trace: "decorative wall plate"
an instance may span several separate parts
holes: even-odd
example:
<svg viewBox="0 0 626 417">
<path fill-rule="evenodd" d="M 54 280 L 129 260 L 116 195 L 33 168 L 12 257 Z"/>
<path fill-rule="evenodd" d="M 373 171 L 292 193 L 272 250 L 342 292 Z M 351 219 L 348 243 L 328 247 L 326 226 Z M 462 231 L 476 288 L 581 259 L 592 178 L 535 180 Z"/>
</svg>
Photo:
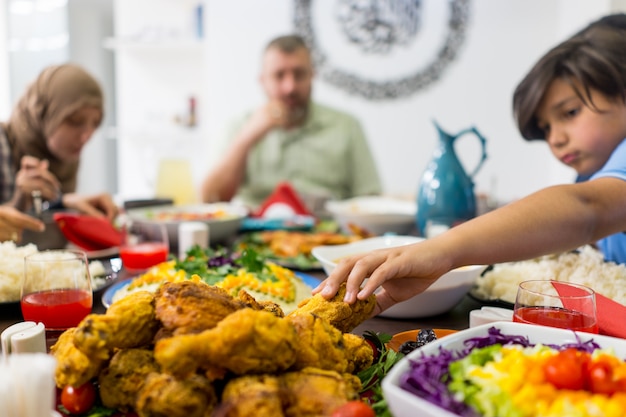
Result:
<svg viewBox="0 0 626 417">
<path fill-rule="evenodd" d="M 411 95 L 439 80 L 446 68 L 456 57 L 465 37 L 471 0 L 426 1 L 422 0 L 338 0 L 332 3 L 335 8 L 329 7 L 330 2 L 315 2 L 311 0 L 295 0 L 293 21 L 296 33 L 304 37 L 311 50 L 317 74 L 321 79 L 351 94 L 374 100 L 396 99 Z M 416 67 L 397 74 L 378 68 L 377 73 L 363 74 L 364 71 L 373 69 L 376 65 L 363 64 L 348 58 L 358 55 L 369 63 L 394 63 L 402 53 L 412 53 L 419 56 L 421 61 L 416 63 Z M 422 52 L 407 51 L 408 47 L 416 44 L 428 24 L 431 30 L 424 34 Z M 321 41 L 329 32 L 333 33 L 331 42 Z M 428 19 L 431 11 L 443 19 Z M 432 22 L 436 22 L 441 27 L 433 27 Z M 346 58 L 342 64 L 339 58 Z M 336 39 L 344 39 L 343 44 Z"/>
</svg>

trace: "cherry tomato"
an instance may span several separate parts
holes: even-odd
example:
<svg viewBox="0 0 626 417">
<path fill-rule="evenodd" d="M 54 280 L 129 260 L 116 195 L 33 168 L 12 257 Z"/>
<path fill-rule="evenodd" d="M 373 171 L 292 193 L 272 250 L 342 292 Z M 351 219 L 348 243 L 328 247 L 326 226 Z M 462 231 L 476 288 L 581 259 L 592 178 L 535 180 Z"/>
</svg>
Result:
<svg viewBox="0 0 626 417">
<path fill-rule="evenodd" d="M 619 388 L 618 384 L 613 379 L 613 371 L 611 365 L 602 361 L 593 363 L 589 366 L 588 373 L 589 390 L 594 393 L 609 395 L 611 395 L 616 392 Z"/>
<path fill-rule="evenodd" d="M 360 401 L 351 401 L 346 403 L 338 408 L 332 413 L 331 417 L 375 417 L 375 413 L 372 408 L 368 405 Z"/>
<path fill-rule="evenodd" d="M 61 403 L 71 414 L 81 414 L 86 412 L 92 408 L 95 402 L 96 396 L 96 391 L 94 386 L 90 381 L 78 387 L 68 386 L 64 387 L 61 393 Z"/>
<path fill-rule="evenodd" d="M 588 357 L 585 353 L 572 349 L 567 349 L 547 359 L 544 365 L 544 373 L 547 381 L 559 389 L 580 390 L 585 387 L 585 370 L 587 366 Z"/>
</svg>

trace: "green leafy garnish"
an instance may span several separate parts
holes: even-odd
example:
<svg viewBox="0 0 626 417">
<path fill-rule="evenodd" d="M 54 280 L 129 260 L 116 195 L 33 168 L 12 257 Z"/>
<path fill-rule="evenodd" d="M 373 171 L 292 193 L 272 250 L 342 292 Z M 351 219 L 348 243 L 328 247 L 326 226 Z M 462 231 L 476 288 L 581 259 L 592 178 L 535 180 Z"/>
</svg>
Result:
<svg viewBox="0 0 626 417">
<path fill-rule="evenodd" d="M 101 405 L 94 405 L 90 410 L 80 416 L 84 417 L 109 417 L 114 415 L 118 411 Z M 57 408 L 63 415 L 67 415 L 69 416 L 74 415 L 68 411 L 63 405 L 58 405 Z"/>
<path fill-rule="evenodd" d="M 370 404 L 378 417 L 392 417 L 383 394 L 381 384 L 382 380 L 394 365 L 404 357 L 404 355 L 387 348 L 387 344 L 391 339 L 390 335 L 382 333 L 375 333 L 367 330 L 362 336 L 376 348 L 374 363 L 368 368 L 360 372 L 358 376 L 362 384 L 362 388 L 360 394 L 362 399 Z"/>
<path fill-rule="evenodd" d="M 318 268 L 321 266 L 318 260 L 311 254 L 305 254 L 301 253 L 295 256 L 285 256 L 277 255 L 265 241 L 264 241 L 260 232 L 258 232 L 245 234 L 234 246 L 234 251 L 239 251 L 252 250 L 265 259 L 287 267 L 302 269 Z"/>
<path fill-rule="evenodd" d="M 245 249 L 239 259 L 239 263 L 250 272 L 255 273 L 262 272 L 265 266 L 264 258 L 252 249 Z"/>
</svg>

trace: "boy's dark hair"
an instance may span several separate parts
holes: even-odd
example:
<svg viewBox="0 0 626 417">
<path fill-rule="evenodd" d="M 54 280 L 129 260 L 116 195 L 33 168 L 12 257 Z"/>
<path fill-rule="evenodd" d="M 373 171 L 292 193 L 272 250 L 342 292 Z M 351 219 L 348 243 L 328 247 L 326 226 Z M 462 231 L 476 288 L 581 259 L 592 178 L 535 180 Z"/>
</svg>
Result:
<svg viewBox="0 0 626 417">
<path fill-rule="evenodd" d="M 302 37 L 298 35 L 286 35 L 275 38 L 269 42 L 265 49 L 265 51 L 272 49 L 277 49 L 285 53 L 292 53 L 300 48 L 309 49 L 306 43 Z"/>
<path fill-rule="evenodd" d="M 548 88 L 553 80 L 560 79 L 567 81 L 584 104 L 597 111 L 601 111 L 595 106 L 591 97 L 591 90 L 601 93 L 610 99 L 620 100 L 626 104 L 626 31 L 614 25 L 615 21 L 610 20 L 611 24 L 594 22 L 582 31 L 548 51 L 534 66 L 516 88 L 513 98 L 513 109 L 519 131 L 526 140 L 545 139 L 545 135 L 538 125 L 535 113 Z"/>
<path fill-rule="evenodd" d="M 621 30 L 626 30 L 626 13 L 617 13 L 615 14 L 607 15 L 591 23 L 586 27 L 576 34 L 576 36 L 583 35 L 592 30 L 599 27 L 606 28 L 611 28 Z"/>
</svg>

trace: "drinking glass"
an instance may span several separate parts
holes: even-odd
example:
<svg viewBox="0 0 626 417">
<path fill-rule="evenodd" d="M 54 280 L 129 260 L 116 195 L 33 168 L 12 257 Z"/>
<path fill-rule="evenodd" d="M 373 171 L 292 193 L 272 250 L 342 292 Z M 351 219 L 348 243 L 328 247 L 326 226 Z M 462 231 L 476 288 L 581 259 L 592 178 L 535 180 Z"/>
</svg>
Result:
<svg viewBox="0 0 626 417">
<path fill-rule="evenodd" d="M 158 167 L 155 194 L 157 197 L 172 198 L 175 205 L 191 204 L 196 202 L 196 196 L 190 162 L 185 159 L 171 159 L 168 158 L 160 160 Z"/>
<path fill-rule="evenodd" d="M 567 329 L 584 332 L 598 333 L 598 326 L 595 293 L 593 289 L 582 285 L 567 282 L 544 280 L 532 280 L 519 283 L 514 309 L 513 321 Z"/>
<path fill-rule="evenodd" d="M 22 313 L 24 320 L 43 323 L 48 331 L 62 331 L 75 326 L 92 311 L 93 297 L 91 279 L 86 255 L 83 251 L 61 250 L 50 250 L 33 253 L 24 258 L 24 275 L 22 283 L 20 300 Z"/>
<path fill-rule="evenodd" d="M 122 243 L 120 247 L 120 257 L 124 268 L 128 270 L 144 270 L 167 260 L 169 253 L 169 242 L 167 230 L 164 224 L 153 222 L 139 222 L 127 218 L 123 227 L 124 234 Z"/>
</svg>

